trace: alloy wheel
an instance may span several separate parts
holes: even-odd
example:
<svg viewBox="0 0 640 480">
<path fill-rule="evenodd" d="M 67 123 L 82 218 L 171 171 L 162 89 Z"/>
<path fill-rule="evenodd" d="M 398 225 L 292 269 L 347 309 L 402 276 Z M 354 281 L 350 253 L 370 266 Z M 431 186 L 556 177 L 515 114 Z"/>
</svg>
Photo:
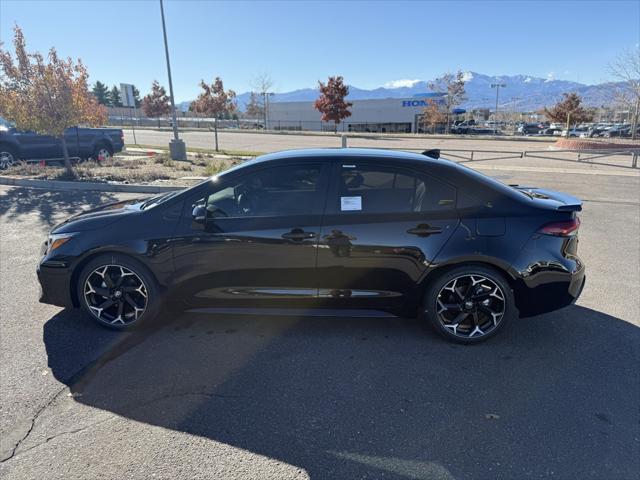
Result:
<svg viewBox="0 0 640 480">
<path fill-rule="evenodd" d="M 12 153 L 5 151 L 0 151 L 0 169 L 4 170 L 15 163 L 15 158 Z"/>
<path fill-rule="evenodd" d="M 84 299 L 91 313 L 101 321 L 113 325 L 128 325 L 138 320 L 146 310 L 148 299 L 147 287 L 141 278 L 133 271 L 120 265 L 111 264 L 98 267 L 87 277 L 84 287 Z"/>
<path fill-rule="evenodd" d="M 438 320 L 442 326 L 455 336 L 466 339 L 484 336 L 496 329 L 504 316 L 506 304 L 505 295 L 500 286 L 491 279 L 479 274 L 468 274 L 459 276 L 448 282 L 439 292 L 436 301 L 436 310 Z"/>
<path fill-rule="evenodd" d="M 99 163 L 111 160 L 111 153 L 105 148 L 101 148 L 97 151 L 96 160 Z"/>
</svg>

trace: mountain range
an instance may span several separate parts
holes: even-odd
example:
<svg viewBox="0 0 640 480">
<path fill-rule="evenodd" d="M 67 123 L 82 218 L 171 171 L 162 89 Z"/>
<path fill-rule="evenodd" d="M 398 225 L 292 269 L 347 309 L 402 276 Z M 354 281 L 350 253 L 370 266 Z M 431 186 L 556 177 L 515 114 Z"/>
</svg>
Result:
<svg viewBox="0 0 640 480">
<path fill-rule="evenodd" d="M 521 111 L 534 111 L 543 107 L 552 105 L 562 98 L 562 93 L 575 92 L 582 96 L 585 104 L 594 107 L 609 103 L 611 91 L 617 86 L 613 83 L 589 85 L 571 81 L 522 75 L 513 75 L 491 76 L 473 72 L 464 72 L 466 96 L 467 100 L 460 106 L 467 109 L 482 108 L 495 108 L 496 90 L 491 88 L 491 84 L 499 83 L 508 85 L 500 90 L 499 104 L 501 109 Z M 402 81 L 390 82 L 389 86 L 369 90 L 350 85 L 348 99 L 352 100 L 394 98 L 409 98 L 429 91 L 429 80 L 404 80 Z M 306 88 L 275 94 L 270 98 L 271 102 L 306 101 L 313 102 L 318 96 L 318 88 Z M 250 95 L 250 91 L 237 95 L 237 103 L 240 110 L 244 111 Z M 191 102 L 182 102 L 179 106 L 179 110 L 186 110 Z"/>
</svg>

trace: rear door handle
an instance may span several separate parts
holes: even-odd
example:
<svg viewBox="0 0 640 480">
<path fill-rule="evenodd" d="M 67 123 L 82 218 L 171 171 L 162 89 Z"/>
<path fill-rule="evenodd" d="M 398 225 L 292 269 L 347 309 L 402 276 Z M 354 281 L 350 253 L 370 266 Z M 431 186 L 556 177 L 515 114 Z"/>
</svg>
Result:
<svg viewBox="0 0 640 480">
<path fill-rule="evenodd" d="M 295 228 L 289 232 L 282 235 L 282 238 L 289 240 L 297 241 L 301 241 L 307 239 L 315 238 L 317 233 L 311 232 L 306 232 L 301 229 Z"/>
<path fill-rule="evenodd" d="M 416 227 L 408 229 L 407 233 L 416 235 L 421 237 L 425 237 L 430 235 L 443 233 L 441 227 L 432 227 L 427 224 L 421 224 Z"/>
</svg>

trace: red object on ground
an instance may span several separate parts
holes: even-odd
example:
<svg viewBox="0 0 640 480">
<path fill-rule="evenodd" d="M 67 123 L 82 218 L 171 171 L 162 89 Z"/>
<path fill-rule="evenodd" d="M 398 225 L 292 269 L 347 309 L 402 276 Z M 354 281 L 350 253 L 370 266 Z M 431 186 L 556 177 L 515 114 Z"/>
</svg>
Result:
<svg viewBox="0 0 640 480">
<path fill-rule="evenodd" d="M 155 156 L 156 153 L 151 151 L 147 151 L 147 155 L 148 157 L 152 157 Z"/>
<path fill-rule="evenodd" d="M 44 168 L 46 166 L 46 162 L 44 160 L 40 160 L 39 162 L 39 166 Z"/>
</svg>

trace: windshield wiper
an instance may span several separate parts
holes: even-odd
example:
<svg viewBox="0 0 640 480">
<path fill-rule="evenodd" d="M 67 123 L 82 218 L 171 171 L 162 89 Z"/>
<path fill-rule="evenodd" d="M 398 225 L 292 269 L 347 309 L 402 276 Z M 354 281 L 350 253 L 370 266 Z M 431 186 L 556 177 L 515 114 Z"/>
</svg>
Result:
<svg viewBox="0 0 640 480">
<path fill-rule="evenodd" d="M 155 204 L 157 204 L 170 198 L 180 191 L 172 191 L 166 193 L 160 194 L 150 198 L 141 205 L 141 211 L 148 208 Z"/>
</svg>

